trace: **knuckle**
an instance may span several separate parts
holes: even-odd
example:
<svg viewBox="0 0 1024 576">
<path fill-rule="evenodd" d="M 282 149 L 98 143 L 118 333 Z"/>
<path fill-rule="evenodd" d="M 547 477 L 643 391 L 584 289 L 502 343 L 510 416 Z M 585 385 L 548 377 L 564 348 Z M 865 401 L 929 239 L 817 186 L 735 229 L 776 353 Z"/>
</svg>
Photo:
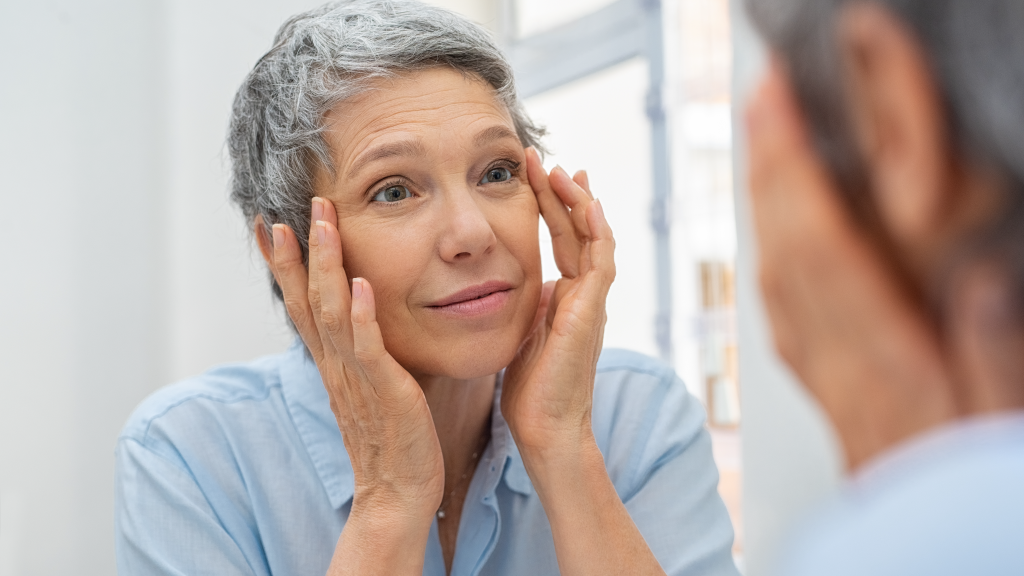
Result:
<svg viewBox="0 0 1024 576">
<path fill-rule="evenodd" d="M 329 307 L 321 310 L 321 320 L 325 328 L 332 333 L 336 333 L 340 331 L 343 325 L 343 319 L 341 314 L 334 307 Z"/>
<path fill-rule="evenodd" d="M 380 364 L 380 356 L 375 349 L 365 346 L 356 346 L 353 351 L 356 360 L 364 370 L 370 373 L 375 373 Z"/>
<path fill-rule="evenodd" d="M 286 310 L 291 318 L 295 321 L 298 322 L 300 318 L 305 318 L 308 304 L 308 300 L 304 299 L 293 294 L 285 293 L 283 299 Z"/>
<path fill-rule="evenodd" d="M 320 309 L 322 304 L 321 294 L 318 288 L 312 285 L 311 285 L 308 290 L 307 296 L 309 304 L 314 309 Z"/>
</svg>

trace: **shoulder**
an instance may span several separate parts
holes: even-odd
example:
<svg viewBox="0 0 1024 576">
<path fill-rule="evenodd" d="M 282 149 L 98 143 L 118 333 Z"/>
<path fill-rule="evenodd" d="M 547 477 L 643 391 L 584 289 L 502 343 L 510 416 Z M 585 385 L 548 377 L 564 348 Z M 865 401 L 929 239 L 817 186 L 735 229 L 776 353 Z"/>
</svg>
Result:
<svg viewBox="0 0 1024 576">
<path fill-rule="evenodd" d="M 1008 437 L 958 446 L 952 443 L 943 443 L 941 454 L 912 454 L 867 482 L 852 481 L 827 505 L 806 523 L 793 542 L 783 565 L 787 574 L 818 574 L 825 566 L 835 574 L 888 574 L 923 573 L 939 575 L 972 573 L 1007 574 L 1020 570 L 1019 537 L 1024 531 L 1024 499 L 1019 488 L 1024 482 L 1024 434 L 1014 439 Z M 845 567 L 837 572 L 831 570 L 839 566 Z"/>
<path fill-rule="evenodd" d="M 280 389 L 280 367 L 285 360 L 285 353 L 260 358 L 249 362 L 228 364 L 217 366 L 204 373 L 164 387 L 151 394 L 134 410 L 121 431 L 118 441 L 133 440 L 142 444 L 147 444 L 157 439 L 157 429 L 165 433 L 175 430 L 185 431 L 196 426 L 198 421 L 216 419 L 219 412 L 229 411 L 231 406 L 246 402 L 267 400 L 275 389 Z"/>
<path fill-rule="evenodd" d="M 671 418 L 676 425 L 692 430 L 702 428 L 705 416 L 701 405 L 688 391 L 684 383 L 668 365 L 657 359 L 635 352 L 619 349 L 606 349 L 602 353 L 597 366 L 597 375 L 595 379 L 594 402 L 595 423 L 600 419 L 600 425 L 618 429 L 629 424 L 642 422 L 649 426 L 655 425 L 660 416 Z"/>
<path fill-rule="evenodd" d="M 628 494 L 650 473 L 673 459 L 689 456 L 698 457 L 709 451 L 710 442 L 704 429 L 705 413 L 701 403 L 689 393 L 685 385 L 672 368 L 659 360 L 631 351 L 607 348 L 598 363 L 594 389 L 593 422 L 596 439 L 605 457 L 608 470 L 621 494 Z"/>
</svg>

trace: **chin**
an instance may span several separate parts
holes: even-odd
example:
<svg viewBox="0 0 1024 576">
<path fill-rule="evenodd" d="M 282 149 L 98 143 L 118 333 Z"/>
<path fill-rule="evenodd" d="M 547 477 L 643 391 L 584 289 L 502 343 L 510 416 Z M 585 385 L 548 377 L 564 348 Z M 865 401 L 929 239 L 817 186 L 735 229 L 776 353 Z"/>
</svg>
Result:
<svg viewBox="0 0 1024 576">
<path fill-rule="evenodd" d="M 516 355 L 521 340 L 513 335 L 504 334 L 493 338 L 477 336 L 467 338 L 463 341 L 448 343 L 438 343 L 423 355 L 416 358 L 401 359 L 395 358 L 413 375 L 426 374 L 464 380 L 472 379 L 492 375 L 506 368 Z"/>
</svg>

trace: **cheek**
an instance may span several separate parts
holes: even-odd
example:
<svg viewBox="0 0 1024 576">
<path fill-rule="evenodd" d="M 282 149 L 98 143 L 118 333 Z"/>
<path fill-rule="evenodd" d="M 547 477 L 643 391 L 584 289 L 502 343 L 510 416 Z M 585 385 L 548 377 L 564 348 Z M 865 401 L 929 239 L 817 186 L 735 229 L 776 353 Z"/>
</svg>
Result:
<svg viewBox="0 0 1024 576">
<path fill-rule="evenodd" d="M 422 253 L 427 247 L 418 234 L 414 225 L 399 226 L 368 223 L 341 224 L 346 229 L 342 234 L 344 266 L 349 279 L 361 277 L 369 281 L 373 289 L 376 302 L 377 318 L 383 334 L 401 328 L 402 319 L 408 316 L 406 301 L 410 292 L 421 272 L 426 259 Z"/>
<path fill-rule="evenodd" d="M 496 233 L 520 265 L 528 281 L 533 280 L 539 281 L 541 274 L 541 261 L 538 230 L 539 224 L 539 211 L 532 190 L 527 189 L 528 195 L 524 194 L 518 199 L 503 207 L 498 217 L 492 219 L 494 229 Z"/>
</svg>

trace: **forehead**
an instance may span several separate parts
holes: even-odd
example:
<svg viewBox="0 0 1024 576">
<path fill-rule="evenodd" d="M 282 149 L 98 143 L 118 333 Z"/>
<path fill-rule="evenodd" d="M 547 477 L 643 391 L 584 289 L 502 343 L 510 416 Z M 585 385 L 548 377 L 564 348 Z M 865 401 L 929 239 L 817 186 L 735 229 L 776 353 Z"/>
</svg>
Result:
<svg viewBox="0 0 1024 576">
<path fill-rule="evenodd" d="M 366 91 L 339 104 L 326 115 L 327 138 L 335 158 L 343 168 L 368 147 L 385 139 L 410 136 L 424 138 L 441 136 L 450 141 L 464 135 L 470 139 L 478 132 L 502 124 L 514 132 L 513 123 L 506 107 L 498 98 L 493 88 L 481 79 L 449 68 L 433 68 L 390 78 L 373 80 Z"/>
</svg>

